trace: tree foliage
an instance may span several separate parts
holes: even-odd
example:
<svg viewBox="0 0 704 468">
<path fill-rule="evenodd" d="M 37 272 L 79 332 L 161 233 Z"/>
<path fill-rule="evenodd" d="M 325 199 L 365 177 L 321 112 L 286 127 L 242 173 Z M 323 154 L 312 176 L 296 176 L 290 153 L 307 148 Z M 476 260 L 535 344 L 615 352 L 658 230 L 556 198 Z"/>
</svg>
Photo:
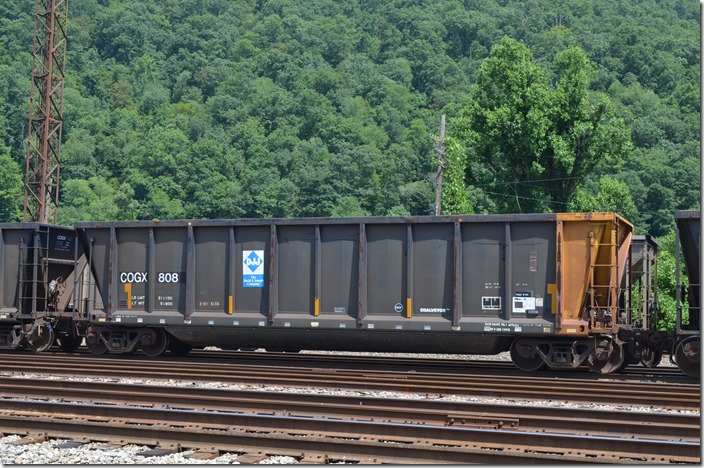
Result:
<svg viewBox="0 0 704 468">
<path fill-rule="evenodd" d="M 474 212 L 467 189 L 466 178 L 467 152 L 455 138 L 449 138 L 446 142 L 446 155 L 442 187 L 442 214 L 465 214 Z"/>
<path fill-rule="evenodd" d="M 590 210 L 617 210 L 635 224 L 636 232 L 664 236 L 673 231 L 675 209 L 699 209 L 699 7 L 686 1 L 538 0 L 511 2 L 500 0 L 151 0 L 71 0 L 64 115 L 59 222 L 143 219 L 398 215 L 433 214 L 437 154 L 433 137 L 441 114 L 449 118 L 443 213 Z M 33 3 L 25 0 L 0 1 L 0 221 L 20 220 L 33 43 Z"/>
<path fill-rule="evenodd" d="M 23 184 L 19 169 L 19 165 L 11 158 L 8 150 L 0 144 L 0 222 L 12 222 L 19 221 L 21 209 Z"/>
<path fill-rule="evenodd" d="M 574 196 L 570 199 L 569 211 L 577 212 L 610 211 L 618 212 L 627 219 L 634 219 L 637 215 L 637 209 L 632 199 L 630 191 L 625 183 L 610 176 L 603 176 L 598 180 L 596 185 L 590 182 L 584 186 L 577 189 Z"/>
<path fill-rule="evenodd" d="M 469 152 L 469 174 L 474 184 L 487 187 L 496 196 L 499 210 L 503 212 L 544 212 L 564 210 L 587 175 L 603 160 L 618 165 L 630 150 L 630 137 L 623 122 L 614 117 L 607 98 L 603 96 L 591 98 L 588 92 L 593 66 L 582 49 L 571 47 L 557 54 L 554 61 L 556 75 L 554 87 L 549 81 L 547 72 L 534 63 L 527 45 L 505 36 L 491 51 L 491 57 L 482 63 L 470 101 L 456 122 L 457 130 Z"/>
<path fill-rule="evenodd" d="M 237 217 L 432 214 L 436 160 L 433 139 L 441 113 L 448 116 L 448 131 L 468 152 L 448 147 L 445 205 L 450 212 L 557 211 L 595 206 L 612 207 L 629 215 L 639 231 L 662 235 L 671 230 L 673 210 L 698 208 L 699 74 L 699 10 L 687 2 L 548 1 L 380 0 L 237 1 L 213 0 L 71 0 L 63 140 L 60 223 L 68 224 L 77 219 L 226 218 Z M 6 149 L 2 169 L 5 218 L 15 219 L 20 203 L 27 129 L 34 4 L 25 1 L 3 0 L 0 8 L 0 142 Z M 452 169 L 465 157 L 469 168 L 465 175 Z M 633 150 L 623 143 L 632 138 Z"/>
</svg>

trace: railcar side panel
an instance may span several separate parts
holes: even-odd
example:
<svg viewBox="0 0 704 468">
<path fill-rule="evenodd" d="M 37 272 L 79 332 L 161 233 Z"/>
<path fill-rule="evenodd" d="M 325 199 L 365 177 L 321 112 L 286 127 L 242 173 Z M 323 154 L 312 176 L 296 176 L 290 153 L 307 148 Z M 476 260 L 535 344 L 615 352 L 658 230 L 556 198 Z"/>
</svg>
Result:
<svg viewBox="0 0 704 468">
<path fill-rule="evenodd" d="M 117 293 L 117 309 L 129 314 L 137 315 L 147 311 L 147 305 L 154 300 L 149 293 L 149 286 L 153 284 L 155 280 L 154 276 L 150 270 L 148 248 L 153 240 L 150 236 L 150 229 L 125 229 L 123 230 L 116 230 L 113 265 L 118 265 L 113 275 L 117 274 L 117 280 L 112 286 Z"/>
<path fill-rule="evenodd" d="M 323 317 L 337 317 L 344 316 L 355 318 L 359 315 L 359 284 L 360 246 L 359 237 L 360 229 L 358 225 L 319 225 L 318 229 L 320 233 L 320 262 L 316 262 L 316 272 L 320 271 L 320 276 L 316 275 L 316 286 L 319 286 L 316 295 L 320 304 L 319 314 Z"/>
<path fill-rule="evenodd" d="M 429 224 L 421 224 L 407 227 L 409 232 L 407 244 L 411 250 L 410 254 L 412 261 L 408 262 L 412 269 L 412 281 L 407 282 L 413 287 L 407 296 L 406 305 L 402 304 L 404 317 L 412 318 L 416 314 L 420 320 L 426 320 L 430 318 L 442 318 L 448 325 L 452 322 L 454 311 L 453 295 L 454 291 L 454 225 L 449 223 L 435 225 Z"/>
<path fill-rule="evenodd" d="M 561 316 L 589 323 L 583 316 L 587 290 L 612 295 L 613 282 L 622 276 L 621 250 L 631 244 L 616 225 L 623 223 L 630 235 L 633 228 L 614 213 L 566 216 L 553 214 L 383 218 L 336 218 L 85 223 L 75 224 L 85 247 L 93 240 L 91 263 L 100 293 L 106 300 L 103 308 L 90 315 L 91 322 L 106 325 L 162 326 L 179 339 L 198 345 L 217 344 L 226 347 L 266 346 L 273 348 L 363 349 L 494 353 L 504 350 L 511 338 L 520 335 L 587 334 L 587 329 L 566 332 L 560 325 Z M 602 263 L 608 265 L 606 273 L 594 272 Z"/>
<path fill-rule="evenodd" d="M 505 236 L 505 227 L 503 223 L 466 223 L 461 226 L 462 246 L 462 285 L 461 290 L 463 298 L 462 305 L 462 314 L 464 318 L 477 317 L 490 322 L 504 318 L 505 314 L 506 290 L 504 280 L 506 276 L 504 256 Z"/>
<path fill-rule="evenodd" d="M 541 223 L 533 225 L 519 224 L 512 226 L 511 237 L 511 249 L 514 260 L 511 265 L 512 269 L 510 287 L 510 313 L 512 317 L 531 318 L 541 318 L 547 321 L 553 321 L 550 292 L 555 282 L 556 271 L 554 267 L 547 267 L 555 265 L 555 228 L 553 224 Z"/>
<path fill-rule="evenodd" d="M 277 229 L 278 269 L 277 275 L 278 281 L 277 301 L 278 307 L 277 313 L 286 314 L 309 315 L 314 311 L 315 297 L 315 259 L 316 239 L 315 226 L 284 226 Z"/>
<path fill-rule="evenodd" d="M 270 305 L 270 293 L 269 288 L 272 280 L 266 272 L 271 268 L 271 231 L 270 226 L 235 226 L 235 273 L 236 277 L 234 301 L 236 310 L 235 315 L 247 320 L 241 322 L 257 325 L 267 318 Z M 196 263 L 200 261 L 209 261 L 206 259 L 197 259 Z"/>
<path fill-rule="evenodd" d="M 396 317 L 400 320 L 404 315 L 405 304 L 408 297 L 408 270 L 409 266 L 407 259 L 407 230 L 405 225 L 374 225 L 367 223 L 365 227 L 366 234 L 365 261 L 360 269 L 360 280 L 366 287 L 366 300 L 362 306 L 366 308 L 364 315 L 371 320 L 376 316 L 391 316 Z"/>
<path fill-rule="evenodd" d="M 0 282 L 0 298 L 2 307 L 0 310 L 4 313 L 12 313 L 17 312 L 18 308 L 17 296 L 19 285 L 19 278 L 21 251 L 21 244 L 29 245 L 31 238 L 31 231 L 11 229 L 7 227 L 0 229 L 0 267 L 2 270 L 2 279 Z"/>
<path fill-rule="evenodd" d="M 207 261 L 195 262 L 195 303 L 196 309 L 211 312 L 217 312 L 224 311 L 228 314 L 232 314 L 234 310 L 234 304 L 232 300 L 235 285 L 234 264 L 234 233 L 232 229 L 225 227 L 215 227 L 211 229 L 194 229 L 195 251 L 195 258 L 209 259 Z M 179 277 L 177 282 L 185 284 L 183 278 Z"/>
</svg>

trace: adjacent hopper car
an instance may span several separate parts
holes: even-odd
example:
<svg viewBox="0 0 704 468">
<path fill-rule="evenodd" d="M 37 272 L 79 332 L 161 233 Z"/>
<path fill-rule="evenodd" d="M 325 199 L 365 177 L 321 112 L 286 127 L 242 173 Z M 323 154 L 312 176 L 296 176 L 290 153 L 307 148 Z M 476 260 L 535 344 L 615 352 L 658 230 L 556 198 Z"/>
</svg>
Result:
<svg viewBox="0 0 704 468">
<path fill-rule="evenodd" d="M 69 351 L 82 337 L 91 353 L 129 353 L 138 349 L 150 356 L 187 353 L 192 348 L 215 346 L 225 349 L 263 348 L 276 351 L 329 350 L 431 353 L 492 354 L 509 351 L 516 366 L 529 372 L 546 367 L 573 368 L 585 364 L 598 373 L 616 372 L 629 363 L 656 364 L 662 351 L 676 339 L 653 330 L 657 294 L 653 284 L 657 242 L 648 236 L 633 236 L 633 225 L 615 213 L 567 213 L 557 214 L 486 215 L 419 217 L 202 220 L 77 223 L 71 232 L 73 241 L 60 256 L 38 248 L 36 282 L 50 283 L 59 275 L 65 287 L 58 301 L 30 302 L 28 294 L 15 291 L 30 288 L 11 271 L 26 272 L 30 264 L 14 261 L 19 242 L 5 240 L 0 246 L 0 265 L 4 265 L 3 313 L 0 317 L 1 346 L 10 347 L 25 345 L 40 352 L 56 341 Z M 679 340 L 677 361 L 698 362 L 699 323 L 692 324 L 687 348 Z M 74 271 L 44 270 L 57 256 L 64 260 L 72 248 Z M 7 225 L 1 234 L 13 239 L 13 228 Z M 680 365 L 686 373 L 696 373 L 693 365 Z M 36 291 L 47 298 L 48 288 Z M 13 281 L 25 286 L 8 286 Z"/>
<path fill-rule="evenodd" d="M 82 341 L 74 317 L 73 304 L 68 304 L 67 286 L 72 286 L 75 272 L 79 271 L 76 260 L 78 243 L 74 229 L 37 223 L 0 223 L 0 348 L 17 348 L 24 345 L 37 352 L 45 350 L 56 343 L 66 350 L 75 349 Z"/>
<path fill-rule="evenodd" d="M 699 375 L 701 366 L 700 361 L 701 306 L 700 301 L 701 273 L 700 269 L 701 249 L 701 211 L 678 211 L 675 213 L 676 227 L 677 292 L 676 296 L 677 308 L 676 333 L 679 338 L 675 344 L 673 356 L 678 366 L 689 375 Z M 683 260 L 689 283 L 684 283 L 680 274 L 682 261 Z"/>
</svg>

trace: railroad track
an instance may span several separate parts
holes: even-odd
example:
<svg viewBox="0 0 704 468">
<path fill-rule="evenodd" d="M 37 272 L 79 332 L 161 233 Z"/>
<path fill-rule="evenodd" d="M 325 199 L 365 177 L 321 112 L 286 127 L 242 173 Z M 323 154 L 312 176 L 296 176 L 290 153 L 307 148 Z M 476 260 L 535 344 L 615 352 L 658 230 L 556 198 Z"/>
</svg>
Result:
<svg viewBox="0 0 704 468">
<path fill-rule="evenodd" d="M 673 383 L 646 381 L 636 382 L 620 379 L 617 375 L 594 381 L 588 373 L 588 379 L 528 376 L 524 374 L 499 375 L 453 374 L 422 372 L 365 371 L 329 368 L 246 365 L 228 361 L 205 364 L 188 360 L 173 361 L 140 359 L 138 360 L 107 356 L 44 354 L 4 354 L 0 363 L 0 373 L 32 373 L 120 378 L 181 380 L 186 382 L 205 381 L 254 386 L 322 387 L 329 389 L 367 391 L 390 391 L 426 394 L 438 396 L 451 395 L 519 400 L 540 400 L 624 405 L 693 410 L 700 408 L 700 384 L 690 379 Z"/>
<path fill-rule="evenodd" d="M 339 460 L 384 463 L 559 463 L 584 462 L 615 463 L 698 463 L 700 459 L 700 420 L 698 415 L 523 406 L 419 400 L 319 395 L 279 392 L 241 391 L 126 384 L 36 380 L 15 378 L 0 382 L 0 425 L 4 431 L 25 434 L 32 439 L 58 437 L 77 444 L 95 441 L 147 444 L 163 451 L 195 449 L 203 453 L 236 452 L 246 457 L 261 453 L 295 456 L 304 462 Z M 63 401 L 52 401 L 51 395 L 60 395 Z"/>
<path fill-rule="evenodd" d="M 420 355 L 398 357 L 392 354 L 385 355 L 381 353 L 374 355 L 366 355 L 362 353 L 296 353 L 199 350 L 195 350 L 189 354 L 189 359 L 197 360 L 206 363 L 235 360 L 240 363 L 280 365 L 285 362 L 289 365 L 324 367 L 342 367 L 346 369 L 416 371 L 439 373 L 462 373 L 481 372 L 485 374 L 495 374 L 526 375 L 526 372 L 518 369 L 510 361 L 451 358 L 419 357 Z M 619 379 L 641 381 L 648 377 L 654 380 L 662 379 L 687 381 L 691 382 L 695 380 L 682 372 L 679 368 L 666 366 L 649 368 L 637 365 L 627 367 L 617 375 Z M 573 370 L 564 370 L 548 369 L 531 373 L 536 376 L 567 377 L 577 376 L 582 379 L 598 380 L 607 377 L 592 372 L 585 365 Z M 670 357 L 663 357 L 663 362 L 667 361 Z"/>
<path fill-rule="evenodd" d="M 312 367 L 374 370 L 420 371 L 438 373 L 467 373 L 478 372 L 490 374 L 528 375 L 523 371 L 519 370 L 509 361 L 454 358 L 419 357 L 420 355 L 397 357 L 393 353 L 369 355 L 362 353 L 297 353 L 219 350 L 204 350 L 200 349 L 191 351 L 186 359 L 190 363 L 208 364 L 237 363 L 244 364 L 301 366 Z M 653 381 L 663 380 L 689 382 L 698 382 L 674 366 L 665 366 L 650 368 L 634 365 L 627 367 L 616 375 L 620 380 L 642 381 L 649 378 Z M 573 370 L 563 370 L 547 369 L 529 374 L 544 377 L 578 377 L 582 379 L 598 380 L 611 377 L 592 373 L 586 365 Z M 94 355 L 84 350 L 80 349 L 68 355 L 86 357 L 115 359 L 124 358 L 132 360 L 154 360 L 139 353 L 127 355 Z M 0 350 L 1 356 L 37 356 L 34 352 L 12 350 Z M 158 358 L 162 361 L 184 360 L 167 354 Z M 57 352 L 52 355 L 67 356 L 65 352 Z M 663 361 L 669 359 L 663 356 Z"/>
</svg>

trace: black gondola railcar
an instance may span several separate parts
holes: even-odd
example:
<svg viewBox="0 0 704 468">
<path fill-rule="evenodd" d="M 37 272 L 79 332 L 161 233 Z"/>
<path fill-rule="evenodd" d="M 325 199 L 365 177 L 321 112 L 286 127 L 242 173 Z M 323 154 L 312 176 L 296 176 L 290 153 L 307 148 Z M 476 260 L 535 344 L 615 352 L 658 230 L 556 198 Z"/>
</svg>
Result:
<svg viewBox="0 0 704 468">
<path fill-rule="evenodd" d="M 531 371 L 545 366 L 573 368 L 586 362 L 593 370 L 604 373 L 619 370 L 628 360 L 621 332 L 631 330 L 630 315 L 619 305 L 634 231 L 632 225 L 615 213 L 564 213 L 558 214 L 486 215 L 423 217 L 266 219 L 76 223 L 76 230 L 89 259 L 101 299 L 88 314 L 87 346 L 94 352 L 130 352 L 139 346 L 148 355 L 212 345 L 227 349 L 262 347 L 271 350 L 313 349 L 437 353 L 493 354 L 509 350 L 516 366 Z"/>
</svg>

